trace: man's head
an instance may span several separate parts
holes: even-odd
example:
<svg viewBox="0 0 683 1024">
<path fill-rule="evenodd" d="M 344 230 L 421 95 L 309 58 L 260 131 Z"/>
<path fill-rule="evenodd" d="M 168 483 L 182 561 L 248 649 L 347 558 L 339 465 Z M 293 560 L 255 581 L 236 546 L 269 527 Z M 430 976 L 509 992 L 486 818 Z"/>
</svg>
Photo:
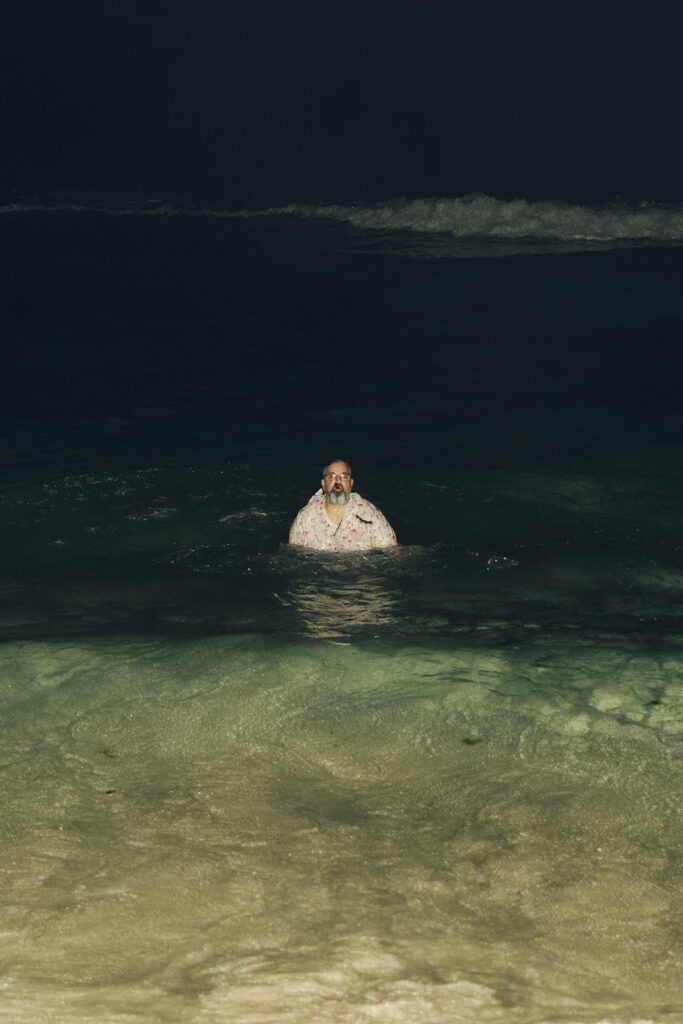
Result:
<svg viewBox="0 0 683 1024">
<path fill-rule="evenodd" d="M 348 502 L 354 481 L 351 475 L 351 468 L 347 462 L 336 460 L 324 467 L 322 473 L 321 486 L 327 502 L 331 504 L 342 505 Z"/>
</svg>

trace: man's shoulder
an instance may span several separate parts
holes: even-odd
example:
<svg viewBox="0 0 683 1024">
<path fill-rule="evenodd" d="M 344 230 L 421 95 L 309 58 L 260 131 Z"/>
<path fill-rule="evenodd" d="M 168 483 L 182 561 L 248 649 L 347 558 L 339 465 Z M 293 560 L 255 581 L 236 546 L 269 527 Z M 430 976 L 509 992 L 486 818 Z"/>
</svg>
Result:
<svg viewBox="0 0 683 1024">
<path fill-rule="evenodd" d="M 353 503 L 351 507 L 353 508 L 354 512 L 360 511 L 362 509 L 371 514 L 377 514 L 381 512 L 376 505 L 356 492 L 352 492 L 351 498 Z"/>
<path fill-rule="evenodd" d="M 315 510 L 321 506 L 324 500 L 321 491 L 315 493 L 303 507 L 299 510 L 298 515 L 300 516 Z"/>
</svg>

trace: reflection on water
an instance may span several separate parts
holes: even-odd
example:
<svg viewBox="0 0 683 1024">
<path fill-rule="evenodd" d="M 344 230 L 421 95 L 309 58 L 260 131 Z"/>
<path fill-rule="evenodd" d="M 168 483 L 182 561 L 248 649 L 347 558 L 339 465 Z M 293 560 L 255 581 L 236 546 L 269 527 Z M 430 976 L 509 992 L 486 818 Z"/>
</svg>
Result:
<svg viewBox="0 0 683 1024">
<path fill-rule="evenodd" d="M 341 555 L 318 554 L 300 559 L 283 593 L 278 595 L 281 602 L 295 610 L 300 633 L 306 637 L 346 642 L 358 630 L 390 625 L 397 620 L 400 597 L 395 570 L 401 553 L 387 553 L 379 551 L 361 555 Z"/>
<path fill-rule="evenodd" d="M 348 638 L 353 629 L 362 626 L 386 625 L 394 620 L 397 601 L 396 595 L 389 590 L 384 580 L 377 576 L 354 582 L 340 581 L 336 587 L 327 591 L 318 589 L 310 583 L 293 584 L 289 592 L 293 605 L 300 614 L 303 634 L 315 638 Z"/>
</svg>

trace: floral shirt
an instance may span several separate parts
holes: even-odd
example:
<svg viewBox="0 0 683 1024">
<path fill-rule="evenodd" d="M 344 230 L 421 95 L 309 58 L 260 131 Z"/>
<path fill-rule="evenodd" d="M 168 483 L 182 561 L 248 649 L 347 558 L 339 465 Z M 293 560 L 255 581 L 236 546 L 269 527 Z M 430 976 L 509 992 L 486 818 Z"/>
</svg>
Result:
<svg viewBox="0 0 683 1024">
<path fill-rule="evenodd" d="M 355 493 L 351 492 L 342 520 L 338 526 L 331 521 L 325 511 L 325 499 L 320 489 L 300 511 L 291 526 L 288 543 L 318 550 L 335 551 L 358 551 L 397 545 L 396 537 L 385 517 L 373 504 Z"/>
</svg>

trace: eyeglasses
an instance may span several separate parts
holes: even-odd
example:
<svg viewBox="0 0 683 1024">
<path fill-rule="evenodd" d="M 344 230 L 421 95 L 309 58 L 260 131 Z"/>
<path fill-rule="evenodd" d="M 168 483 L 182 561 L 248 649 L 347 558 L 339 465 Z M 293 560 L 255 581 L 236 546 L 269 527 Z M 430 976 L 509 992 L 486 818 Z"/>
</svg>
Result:
<svg viewBox="0 0 683 1024">
<path fill-rule="evenodd" d="M 324 474 L 324 479 L 328 481 L 331 480 L 338 480 L 343 483 L 349 481 L 351 478 L 349 473 L 333 473 L 329 472 Z"/>
</svg>

